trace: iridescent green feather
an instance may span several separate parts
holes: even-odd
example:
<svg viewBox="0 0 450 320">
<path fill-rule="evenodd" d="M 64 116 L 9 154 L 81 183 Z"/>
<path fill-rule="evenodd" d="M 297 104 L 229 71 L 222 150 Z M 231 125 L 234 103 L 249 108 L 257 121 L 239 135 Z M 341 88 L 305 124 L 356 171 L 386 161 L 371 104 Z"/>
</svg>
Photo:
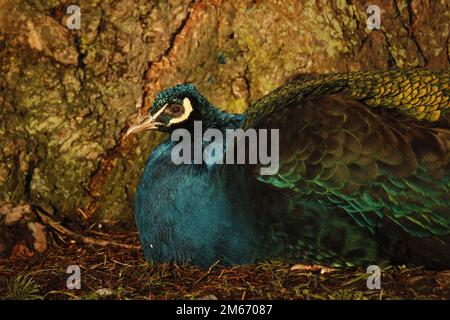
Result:
<svg viewBox="0 0 450 320">
<path fill-rule="evenodd" d="M 405 248 L 414 245 L 419 255 L 427 255 L 427 251 L 444 252 L 442 260 L 450 260 L 450 130 L 446 121 L 449 116 L 450 104 L 450 73 L 446 71 L 421 70 L 405 70 L 364 72 L 344 74 L 331 74 L 301 77 L 277 89 L 254 103 L 247 112 L 244 128 L 272 128 L 280 130 L 280 169 L 278 174 L 273 176 L 256 176 L 262 181 L 281 189 L 285 189 L 316 200 L 317 207 L 324 206 L 343 209 L 360 225 L 377 234 L 382 233 L 388 238 L 400 238 Z"/>
</svg>

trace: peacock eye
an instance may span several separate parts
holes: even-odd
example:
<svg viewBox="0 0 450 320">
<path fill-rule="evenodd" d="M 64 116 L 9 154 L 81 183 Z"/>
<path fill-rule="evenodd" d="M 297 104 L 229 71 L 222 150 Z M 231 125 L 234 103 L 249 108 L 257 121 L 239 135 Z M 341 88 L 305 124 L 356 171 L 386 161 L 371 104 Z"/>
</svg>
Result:
<svg viewBox="0 0 450 320">
<path fill-rule="evenodd" d="M 184 109 L 182 105 L 176 104 L 171 104 L 166 108 L 164 112 L 169 115 L 172 116 L 179 116 L 183 114 L 184 113 Z"/>
</svg>

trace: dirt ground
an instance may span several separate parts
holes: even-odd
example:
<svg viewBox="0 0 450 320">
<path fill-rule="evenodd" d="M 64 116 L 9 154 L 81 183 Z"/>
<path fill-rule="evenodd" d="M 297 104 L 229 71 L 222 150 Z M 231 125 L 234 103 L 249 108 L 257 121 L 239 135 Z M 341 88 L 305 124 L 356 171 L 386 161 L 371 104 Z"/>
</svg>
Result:
<svg viewBox="0 0 450 320">
<path fill-rule="evenodd" d="M 219 262 L 209 268 L 204 269 L 187 265 L 163 264 L 151 264 L 144 259 L 136 233 L 108 235 L 110 240 L 138 247 L 134 248 L 120 247 L 116 245 L 101 246 L 81 244 L 73 240 L 60 238 L 52 244 L 47 253 L 39 255 L 18 247 L 13 256 L 7 259 L 0 260 L 0 299 L 174 299 L 438 299 L 450 299 L 450 271 L 431 271 L 418 267 L 392 266 L 382 269 L 381 290 L 367 290 L 366 280 L 368 276 L 363 269 L 334 270 L 315 266 L 292 266 L 279 261 L 269 261 L 255 265 L 228 267 L 221 266 Z M 81 270 L 81 289 L 68 290 L 66 284 L 69 275 L 66 271 L 69 265 L 78 265 Z"/>
</svg>

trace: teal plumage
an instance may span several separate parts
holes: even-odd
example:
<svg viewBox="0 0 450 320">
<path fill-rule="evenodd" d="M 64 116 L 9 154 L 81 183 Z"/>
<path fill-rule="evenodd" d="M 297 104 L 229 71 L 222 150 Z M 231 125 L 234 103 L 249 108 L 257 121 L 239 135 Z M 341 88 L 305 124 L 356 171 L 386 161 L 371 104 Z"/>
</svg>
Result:
<svg viewBox="0 0 450 320">
<path fill-rule="evenodd" d="M 143 122 L 132 128 L 150 128 L 170 132 L 177 128 L 191 130 L 194 120 L 204 121 L 204 130 L 209 128 L 280 129 L 280 169 L 276 175 L 262 176 L 258 165 L 209 166 L 183 165 L 175 170 L 168 157 L 170 141 L 166 141 L 156 150 L 166 149 L 165 161 L 160 161 L 161 154 L 151 156 L 138 191 L 136 206 L 137 222 L 146 255 L 150 260 L 161 261 L 183 260 L 205 265 L 218 258 L 230 264 L 243 263 L 275 257 L 304 262 L 313 262 L 338 266 L 366 265 L 383 261 L 407 262 L 436 267 L 450 266 L 450 130 L 448 123 L 450 104 L 450 77 L 448 71 L 434 71 L 417 69 L 302 76 L 275 90 L 257 101 L 242 115 L 233 115 L 217 110 L 191 85 L 181 85 L 160 93 L 150 111 L 151 124 Z M 195 250 L 184 250 L 154 236 L 161 233 L 162 224 L 174 244 L 178 238 L 189 238 Z M 186 193 L 196 194 L 199 203 L 188 207 L 197 214 L 179 219 L 186 208 Z M 166 182 L 172 179 L 196 180 L 188 189 Z M 193 111 L 187 114 L 183 112 L 183 98 L 189 98 Z M 215 230 L 224 223 L 227 218 L 226 228 L 215 233 L 206 231 L 205 223 Z M 188 236 L 195 231 L 195 225 L 201 226 L 204 237 Z M 149 242 L 164 249 L 156 256 L 148 246 Z M 195 189 L 208 184 L 215 193 Z M 190 227 L 183 228 L 176 223 L 186 218 Z M 167 219 L 178 228 L 167 229 Z M 176 195 L 170 198 L 161 198 L 160 193 Z M 216 196 L 219 204 L 209 210 Z M 231 181 L 236 183 L 235 191 L 231 186 Z M 233 228 L 242 231 L 233 234 Z"/>
</svg>

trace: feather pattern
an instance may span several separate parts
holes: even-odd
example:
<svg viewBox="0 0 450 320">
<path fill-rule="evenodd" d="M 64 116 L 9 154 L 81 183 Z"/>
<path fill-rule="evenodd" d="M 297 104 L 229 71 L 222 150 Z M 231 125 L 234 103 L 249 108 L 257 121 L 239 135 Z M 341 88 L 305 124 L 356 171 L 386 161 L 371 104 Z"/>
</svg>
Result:
<svg viewBox="0 0 450 320">
<path fill-rule="evenodd" d="M 194 121 L 203 121 L 203 130 L 216 127 L 223 132 L 228 129 L 279 129 L 280 159 L 278 174 L 270 176 L 260 175 L 260 165 L 174 164 L 171 160 L 172 141 L 166 140 L 152 152 L 138 188 L 136 203 L 136 221 L 146 257 L 151 261 L 166 262 L 173 261 L 209 265 L 220 259 L 223 263 L 240 264 L 271 258 L 283 258 L 291 261 L 312 262 L 337 266 L 366 265 L 385 261 L 417 264 L 438 267 L 450 267 L 450 109 L 449 72 L 415 69 L 303 76 L 275 90 L 251 105 L 244 115 L 235 115 L 220 111 L 212 105 L 191 85 L 180 85 L 159 93 L 148 116 L 157 122 L 161 131 L 171 132 L 179 127 L 192 132 Z M 179 122 L 160 110 L 172 104 L 182 105 L 187 97 L 193 109 Z M 156 126 L 146 123 L 142 127 Z"/>
</svg>

